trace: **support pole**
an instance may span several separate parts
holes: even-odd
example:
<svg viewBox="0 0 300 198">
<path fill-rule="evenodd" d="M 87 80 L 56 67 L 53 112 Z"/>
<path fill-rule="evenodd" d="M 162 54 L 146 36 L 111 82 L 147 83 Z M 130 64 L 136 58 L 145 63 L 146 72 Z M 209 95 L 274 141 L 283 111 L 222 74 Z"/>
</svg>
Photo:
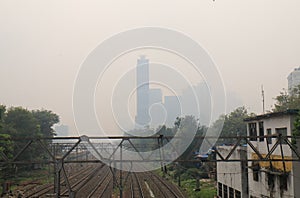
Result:
<svg viewBox="0 0 300 198">
<path fill-rule="evenodd" d="M 195 191 L 200 191 L 201 190 L 200 187 L 200 180 L 199 175 L 197 175 L 196 180 L 196 186 Z"/>
<path fill-rule="evenodd" d="M 160 135 L 160 147 L 162 154 L 163 169 L 163 175 L 164 177 L 167 172 L 167 168 L 164 161 L 165 161 L 164 156 L 164 151 L 163 147 L 164 149 L 163 144 L 163 135 Z"/>
<path fill-rule="evenodd" d="M 117 186 L 117 181 L 116 176 L 117 170 L 116 172 L 117 168 L 116 170 L 117 166 L 115 159 L 115 155 L 111 156 L 113 157 L 113 168 L 110 170 L 112 170 L 113 178 L 113 188 L 115 189 Z"/>
<path fill-rule="evenodd" d="M 61 172 L 61 168 L 58 160 L 56 160 L 54 166 L 54 172 L 55 176 L 54 177 L 54 190 L 55 196 L 56 198 L 60 198 L 60 186 Z"/>
<path fill-rule="evenodd" d="M 249 196 L 249 190 L 248 173 L 248 163 L 247 158 L 248 160 L 247 152 L 246 150 L 242 150 L 241 148 L 240 156 L 240 160 L 241 158 L 240 164 L 242 172 L 241 176 L 242 192 L 242 198 L 248 198 Z"/>
<path fill-rule="evenodd" d="M 163 172 L 164 171 L 163 168 L 162 154 L 161 151 L 161 144 L 160 143 L 161 135 L 158 139 L 157 137 L 157 141 L 159 152 L 160 162 L 161 160 L 160 164 L 161 162 L 161 171 Z"/>
<path fill-rule="evenodd" d="M 121 141 L 120 148 L 120 171 L 119 169 L 120 173 L 120 181 L 119 188 L 120 194 L 120 198 L 123 198 L 123 183 L 122 179 L 123 181 L 122 174 L 122 147 L 123 141 Z"/>
<path fill-rule="evenodd" d="M 282 145 L 283 139 L 282 135 L 280 133 L 279 137 L 280 141 L 280 148 L 282 161 L 284 172 L 285 175 L 286 173 L 286 166 L 284 157 L 284 153 Z"/>
</svg>

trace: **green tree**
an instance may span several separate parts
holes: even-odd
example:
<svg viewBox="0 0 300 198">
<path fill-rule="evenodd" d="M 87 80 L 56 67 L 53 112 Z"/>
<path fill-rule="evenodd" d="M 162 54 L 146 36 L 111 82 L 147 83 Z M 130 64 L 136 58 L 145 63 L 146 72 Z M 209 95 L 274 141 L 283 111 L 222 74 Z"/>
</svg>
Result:
<svg viewBox="0 0 300 198">
<path fill-rule="evenodd" d="M 53 137 L 54 131 L 52 128 L 53 125 L 59 122 L 59 116 L 50 111 L 44 110 L 40 110 L 30 111 L 21 107 L 10 107 L 4 117 L 5 126 L 4 127 L 5 133 L 9 135 L 13 138 L 18 138 L 19 140 L 15 142 L 14 147 L 14 154 L 18 153 L 27 143 L 29 141 L 25 139 L 28 138 Z M 28 148 L 28 152 L 25 153 L 21 156 L 28 159 L 29 157 L 34 158 L 42 157 L 42 153 L 40 153 L 39 144 L 35 143 Z"/>
<path fill-rule="evenodd" d="M 11 159 L 17 155 L 28 143 L 30 143 L 29 139 L 41 137 L 52 137 L 54 133 L 52 126 L 59 121 L 58 116 L 50 111 L 44 110 L 40 110 L 30 111 L 21 107 L 12 107 L 6 110 L 6 106 L 0 105 L 0 158 L 5 156 Z M 17 160 L 27 160 L 25 161 L 34 160 L 38 160 L 47 156 L 46 152 L 41 152 L 40 146 L 38 142 L 33 141 L 29 147 L 23 151 L 23 153 L 19 156 Z M 29 170 L 33 167 L 29 165 L 6 165 L 4 166 L 0 166 L 0 181 L 2 178 L 2 182 L 17 176 L 16 173 L 25 171 Z M 44 143 L 48 143 L 45 140 Z"/>
<path fill-rule="evenodd" d="M 289 109 L 300 109 L 300 85 L 295 87 L 291 90 L 290 94 L 289 95 L 285 89 L 284 88 L 276 98 L 275 96 L 275 107 L 273 110 L 273 112 L 285 111 Z"/>
<path fill-rule="evenodd" d="M 10 139 L 10 135 L 7 132 L 6 128 L 7 128 L 5 123 L 4 121 L 6 113 L 6 107 L 4 105 L 0 105 L 0 152 L 2 152 L 8 157 L 12 157 L 13 149 L 13 143 Z"/>
<path fill-rule="evenodd" d="M 245 135 L 247 134 L 246 125 L 243 120 L 249 116 L 246 108 L 244 107 L 239 107 L 227 115 L 226 114 L 222 132 L 221 136 L 222 135 L 233 135 L 231 136 L 238 135 Z"/>
<path fill-rule="evenodd" d="M 290 94 L 288 94 L 286 90 L 284 90 L 276 97 L 275 98 L 275 107 L 273 110 L 273 112 L 277 112 L 291 110 L 295 109 L 299 110 L 300 108 L 300 85 L 298 85 L 291 90 Z M 294 125 L 293 136 L 300 136 L 300 113 L 299 113 L 296 118 L 294 122 Z M 293 138 L 292 140 L 293 144 L 296 144 L 296 139 L 298 138 Z"/>
<path fill-rule="evenodd" d="M 33 138 L 42 137 L 38 121 L 36 120 L 31 111 L 28 110 L 21 107 L 12 107 L 8 109 L 8 110 L 4 119 L 5 121 L 5 133 L 10 135 L 13 139 L 16 138 L 18 139 L 14 141 L 14 145 L 13 154 L 16 155 L 21 151 L 29 141 L 29 140 L 25 138 Z M 40 158 L 42 155 L 39 145 L 37 143 L 33 143 L 19 156 L 18 160 L 32 160 Z M 31 167 L 23 166 L 27 168 L 26 169 Z"/>
<path fill-rule="evenodd" d="M 292 143 L 295 145 L 297 144 L 297 140 L 298 140 L 298 144 L 299 144 L 300 130 L 300 113 L 298 113 L 298 115 L 295 120 L 294 123 L 293 136 L 294 136 L 296 137 L 292 139 Z"/>
<path fill-rule="evenodd" d="M 10 137 L 10 135 L 6 134 L 0 134 L 0 152 L 2 152 L 6 157 L 10 158 L 12 157 L 13 149 L 13 142 Z M 0 158 L 3 157 L 2 155 Z"/>
<path fill-rule="evenodd" d="M 6 107 L 4 105 L 0 105 L 0 133 L 2 134 L 3 133 L 2 129 L 3 129 L 4 122 L 4 118 L 6 110 Z"/>
<path fill-rule="evenodd" d="M 36 119 L 30 111 L 21 107 L 12 107 L 10 108 L 9 108 L 5 117 L 5 124 L 9 127 L 13 128 L 15 130 L 9 131 L 8 131 L 12 137 L 24 138 L 31 137 L 40 137 L 42 136 L 39 125 L 38 121 Z"/>
<path fill-rule="evenodd" d="M 43 137 L 53 137 L 55 134 L 56 136 L 55 132 L 52 127 L 53 127 L 53 125 L 59 122 L 59 116 L 52 112 L 53 111 L 43 110 L 35 110 L 33 111 L 32 112 L 33 116 L 36 120 L 40 129 L 40 131 Z"/>
<path fill-rule="evenodd" d="M 219 125 L 221 124 L 219 123 L 224 121 L 222 130 L 220 136 L 225 136 L 223 137 L 230 136 L 242 136 L 247 134 L 247 130 L 246 125 L 243 120 L 251 115 L 253 115 L 248 113 L 246 108 L 243 106 L 237 108 L 230 113 L 226 115 L 221 115 L 219 119 L 215 121 L 214 125 Z M 237 141 L 230 138 L 219 138 L 217 143 L 221 143 L 230 144 L 235 142 Z"/>
<path fill-rule="evenodd" d="M 177 118 L 175 124 L 175 129 L 178 129 L 177 133 L 181 133 L 185 136 L 189 134 L 194 131 L 196 132 L 194 136 L 203 136 L 206 134 L 207 128 L 206 126 L 201 126 L 195 118 L 194 116 L 186 116 L 182 118 Z M 199 138 L 194 138 L 187 148 L 186 149 L 181 155 L 179 158 L 181 160 L 192 160 L 194 156 L 194 153 L 199 151 L 201 145 L 203 140 Z M 185 162 L 186 163 L 181 162 L 180 165 L 186 167 L 195 167 L 195 163 Z M 182 137 L 184 139 L 180 140 L 182 144 L 186 144 L 185 139 L 185 137 Z"/>
<path fill-rule="evenodd" d="M 10 135 L 6 133 L 6 126 L 4 121 L 6 114 L 6 108 L 4 105 L 0 105 L 0 160 L 6 160 L 6 158 L 12 159 L 13 155 L 14 144 L 13 142 L 10 138 Z M 10 176 L 14 170 L 12 165 L 0 165 L 0 179 L 1 183 L 2 183 L 8 179 L 10 178 Z"/>
<path fill-rule="evenodd" d="M 0 119 L 3 120 L 5 112 L 6 112 L 6 106 L 4 105 L 0 105 Z"/>
</svg>

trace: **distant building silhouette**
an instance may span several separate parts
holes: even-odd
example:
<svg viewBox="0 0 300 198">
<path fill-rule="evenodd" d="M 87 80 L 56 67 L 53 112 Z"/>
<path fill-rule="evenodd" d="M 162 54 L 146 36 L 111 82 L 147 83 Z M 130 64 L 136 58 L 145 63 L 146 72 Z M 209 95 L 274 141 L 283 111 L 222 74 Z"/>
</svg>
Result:
<svg viewBox="0 0 300 198">
<path fill-rule="evenodd" d="M 201 125 L 208 125 L 210 120 L 211 114 L 211 97 L 209 89 L 207 84 L 203 82 L 201 82 L 197 84 L 189 87 L 184 90 L 183 91 L 181 98 L 181 102 L 182 112 L 183 115 L 192 115 L 199 119 Z"/>
<path fill-rule="evenodd" d="M 56 125 L 54 128 L 56 135 L 57 136 L 68 136 L 69 134 L 69 127 L 66 125 L 60 124 L 62 125 Z"/>
<path fill-rule="evenodd" d="M 146 56 L 142 55 L 137 61 L 137 66 L 136 71 L 137 71 L 136 75 L 137 79 L 137 113 L 135 119 L 136 126 L 142 125 L 148 125 L 150 120 L 149 112 L 149 60 L 144 57 Z"/>
<path fill-rule="evenodd" d="M 160 89 L 149 89 L 149 108 L 151 117 L 151 121 L 150 126 L 155 128 L 156 127 L 164 124 L 164 121 L 166 112 L 163 111 L 163 107 L 162 98 L 163 97 L 162 90 Z"/>
<path fill-rule="evenodd" d="M 287 79 L 288 79 L 288 93 L 291 94 L 293 88 L 294 88 L 299 85 L 300 85 L 300 67 L 296 68 L 295 68 L 293 72 L 290 73 Z"/>
<path fill-rule="evenodd" d="M 151 106 L 153 104 L 158 103 L 162 103 L 162 90 L 160 89 L 150 89 L 149 92 L 149 105 Z"/>
<path fill-rule="evenodd" d="M 137 101 L 137 110 L 135 118 L 135 122 L 136 128 L 144 128 L 144 126 L 147 126 L 155 128 L 161 125 L 165 125 L 172 128 L 177 117 L 182 117 L 186 115 L 192 115 L 196 118 L 200 120 L 201 124 L 205 125 L 209 125 L 209 120 L 211 116 L 211 107 L 210 94 L 209 89 L 206 83 L 202 82 L 187 88 L 183 90 L 182 95 L 172 96 L 164 96 L 161 89 L 156 88 L 154 89 L 150 89 L 149 74 L 150 67 L 149 64 L 149 60 L 142 54 L 137 61 L 136 73 Z M 164 102 L 162 99 L 164 97 Z"/>
</svg>

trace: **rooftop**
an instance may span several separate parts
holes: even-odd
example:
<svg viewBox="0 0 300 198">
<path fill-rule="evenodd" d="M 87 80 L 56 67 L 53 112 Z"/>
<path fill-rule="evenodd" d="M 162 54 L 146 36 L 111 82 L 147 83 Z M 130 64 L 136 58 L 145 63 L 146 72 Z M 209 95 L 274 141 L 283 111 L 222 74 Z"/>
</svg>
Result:
<svg viewBox="0 0 300 198">
<path fill-rule="evenodd" d="M 273 118 L 273 117 L 277 117 L 285 115 L 297 115 L 299 111 L 298 109 L 287 109 L 289 110 L 278 112 L 273 112 L 264 114 L 251 117 L 244 119 L 244 121 L 253 121 L 257 120 Z"/>
</svg>

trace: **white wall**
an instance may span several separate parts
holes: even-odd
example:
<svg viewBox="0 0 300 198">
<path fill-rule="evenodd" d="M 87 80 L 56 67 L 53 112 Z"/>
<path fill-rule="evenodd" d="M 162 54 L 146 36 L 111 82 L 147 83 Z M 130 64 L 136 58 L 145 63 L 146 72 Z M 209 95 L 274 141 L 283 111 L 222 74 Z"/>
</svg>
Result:
<svg viewBox="0 0 300 198">
<path fill-rule="evenodd" d="M 294 197 L 294 179 L 292 176 L 294 171 L 291 171 L 287 181 L 288 189 L 289 190 L 280 192 L 279 177 L 275 175 L 273 192 L 271 192 L 268 186 L 268 181 L 266 172 L 259 172 L 259 181 L 253 181 L 253 170 L 250 168 L 248 169 L 249 187 L 249 194 L 253 196 L 260 197 L 263 195 L 271 197 L 271 193 L 275 197 Z M 262 121 L 264 122 L 264 135 L 267 135 L 267 129 L 270 128 L 272 129 L 272 134 L 276 134 L 276 128 L 287 128 L 287 135 L 291 135 L 292 131 L 293 121 L 293 117 L 289 115 L 283 115 L 281 116 L 268 118 L 252 121 L 250 121 L 246 124 L 256 122 L 257 124 L 257 135 L 259 135 L 258 123 Z M 259 142 L 259 138 L 257 141 L 251 141 L 258 151 L 262 154 L 267 154 L 267 148 L 266 137 L 263 142 Z M 292 156 L 292 152 L 288 145 L 283 145 L 283 150 L 284 156 Z M 248 146 L 247 149 L 248 155 L 248 159 L 252 158 L 251 154 L 255 152 Z M 273 153 L 273 155 L 281 155 L 280 147 L 278 146 L 276 150 Z M 269 144 L 270 150 L 277 140 L 274 137 L 272 140 L 272 144 Z M 251 167 L 253 162 L 248 162 L 248 166 Z M 249 136 L 249 128 L 247 126 L 248 132 Z M 264 167 L 260 170 L 264 171 Z"/>
<path fill-rule="evenodd" d="M 217 165 L 217 181 L 228 186 L 233 188 L 241 192 L 242 192 L 242 175 L 241 162 L 237 161 L 239 162 L 218 162 Z M 233 146 L 218 146 L 218 152 L 225 158 L 229 153 L 232 150 Z M 230 159 L 240 159 L 241 157 L 241 152 L 245 152 L 246 148 L 247 147 L 237 147 L 236 149 L 231 156 Z M 217 159 L 220 159 L 218 155 L 217 154 Z"/>
</svg>

